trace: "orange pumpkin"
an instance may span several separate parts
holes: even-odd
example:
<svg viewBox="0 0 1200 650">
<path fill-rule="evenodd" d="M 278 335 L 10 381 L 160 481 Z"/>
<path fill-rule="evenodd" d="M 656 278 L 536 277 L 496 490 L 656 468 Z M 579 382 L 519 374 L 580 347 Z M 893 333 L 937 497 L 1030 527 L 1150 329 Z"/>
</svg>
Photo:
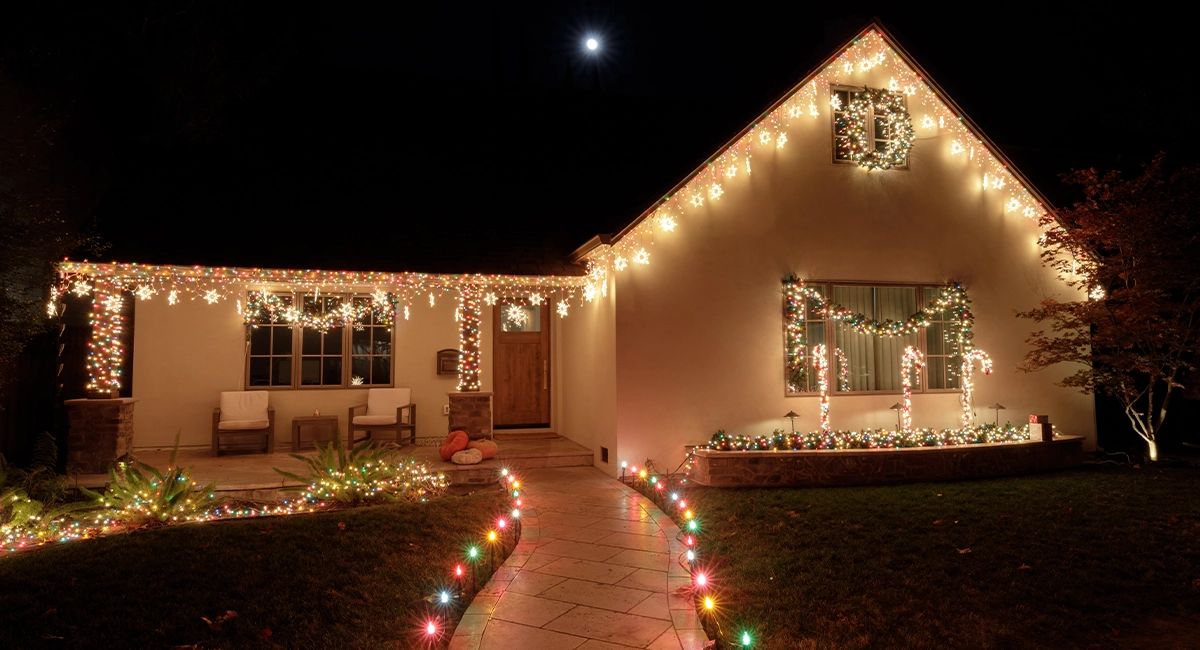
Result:
<svg viewBox="0 0 1200 650">
<path fill-rule="evenodd" d="M 461 430 L 456 430 L 451 432 L 440 447 L 439 454 L 443 461 L 450 461 L 454 453 L 461 451 L 467 448 L 469 442 L 469 438 L 466 432 Z"/>
<path fill-rule="evenodd" d="M 487 439 L 473 440 L 469 443 L 468 448 L 479 450 L 482 454 L 482 458 L 486 460 L 495 457 L 498 452 L 498 446 L 496 442 Z"/>
</svg>

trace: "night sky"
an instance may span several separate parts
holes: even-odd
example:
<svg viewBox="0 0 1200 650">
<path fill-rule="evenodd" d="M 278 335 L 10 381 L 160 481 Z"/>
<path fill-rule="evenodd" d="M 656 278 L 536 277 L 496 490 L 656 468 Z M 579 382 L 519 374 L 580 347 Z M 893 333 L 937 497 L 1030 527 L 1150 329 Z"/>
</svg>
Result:
<svg viewBox="0 0 1200 650">
<path fill-rule="evenodd" d="M 93 229 L 110 244 L 102 259 L 159 263 L 401 271 L 533 271 L 522 263 L 559 261 L 594 234 L 611 232 L 628 223 L 875 16 L 1053 203 L 1064 205 L 1074 199 L 1057 175 L 1073 167 L 1134 168 L 1162 148 L 1182 162 L 1194 161 L 1197 142 L 1189 38 L 1167 29 L 1184 27 L 1183 17 L 1094 12 L 1091 8 L 1044 15 L 979 4 L 978 16 L 918 2 L 905 12 L 865 3 L 785 4 L 446 2 L 422 8 L 399 2 L 378 8 L 225 2 L 150 2 L 115 10 L 40 3 L 0 22 L 8 74 L 49 87 L 74 107 L 63 141 L 64 174 L 82 186 L 72 219 Z M 582 42 L 591 34 L 602 42 L 598 58 L 586 56 Z"/>
</svg>

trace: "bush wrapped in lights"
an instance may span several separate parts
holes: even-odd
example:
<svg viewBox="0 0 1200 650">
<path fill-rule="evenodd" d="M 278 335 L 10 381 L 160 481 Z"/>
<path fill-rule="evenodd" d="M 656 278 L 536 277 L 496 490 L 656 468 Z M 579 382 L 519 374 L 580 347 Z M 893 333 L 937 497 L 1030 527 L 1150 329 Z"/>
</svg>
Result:
<svg viewBox="0 0 1200 650">
<path fill-rule="evenodd" d="M 706 448 L 719 451 L 764 451 L 882 449 L 924 447 L 942 447 L 989 443 L 1003 443 L 1027 441 L 1029 437 L 1028 428 L 1007 423 L 1002 426 L 990 424 L 974 425 L 959 429 L 913 429 L 909 431 L 882 429 L 865 429 L 861 431 L 800 432 L 789 433 L 776 429 L 771 436 L 756 436 L 730 435 L 721 430 L 716 432 Z"/>
<path fill-rule="evenodd" d="M 313 457 L 291 454 L 295 458 L 303 461 L 310 467 L 309 477 L 302 476 L 275 468 L 279 474 L 310 485 L 303 492 L 304 499 L 310 501 L 335 501 L 347 504 L 357 504 L 373 498 L 381 498 L 391 502 L 402 501 L 417 502 L 441 495 L 450 484 L 444 474 L 431 472 L 427 466 L 411 457 L 404 457 L 394 449 L 378 445 L 368 439 L 347 451 L 339 438 L 327 446 L 318 446 L 318 453 Z"/>
</svg>

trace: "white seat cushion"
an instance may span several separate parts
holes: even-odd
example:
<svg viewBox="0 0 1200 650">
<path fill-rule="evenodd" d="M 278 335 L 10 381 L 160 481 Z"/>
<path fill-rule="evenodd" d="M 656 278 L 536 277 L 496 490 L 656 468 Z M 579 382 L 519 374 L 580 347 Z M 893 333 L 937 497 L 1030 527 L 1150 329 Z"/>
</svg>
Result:
<svg viewBox="0 0 1200 650">
<path fill-rule="evenodd" d="M 368 389 L 366 416 L 389 416 L 394 419 L 386 424 L 393 424 L 397 408 L 409 404 L 411 400 L 411 390 L 407 388 L 377 389 Z M 409 412 L 405 411 L 402 416 L 404 424 L 408 424 Z M 374 424 L 385 424 L 380 421 Z"/>
<path fill-rule="evenodd" d="M 255 419 L 253 420 L 223 420 L 218 423 L 218 430 L 225 431 L 258 430 L 269 428 L 270 424 L 269 419 Z"/>
<path fill-rule="evenodd" d="M 220 421 L 255 421 L 268 420 L 268 391 L 231 391 L 221 393 L 220 406 Z"/>
<path fill-rule="evenodd" d="M 385 425 L 390 426 L 396 424 L 396 418 L 394 414 L 389 416 L 383 415 L 371 415 L 355 416 L 353 419 L 353 424 L 361 426 L 368 425 Z"/>
</svg>

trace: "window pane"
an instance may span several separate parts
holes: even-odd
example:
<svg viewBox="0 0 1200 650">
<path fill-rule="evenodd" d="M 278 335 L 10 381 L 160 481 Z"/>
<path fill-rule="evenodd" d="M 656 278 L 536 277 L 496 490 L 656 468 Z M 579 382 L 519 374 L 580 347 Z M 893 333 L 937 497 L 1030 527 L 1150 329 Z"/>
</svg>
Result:
<svg viewBox="0 0 1200 650">
<path fill-rule="evenodd" d="M 341 385 L 342 381 L 342 359 L 339 357 L 323 357 L 323 376 L 322 384 L 327 385 Z"/>
<path fill-rule="evenodd" d="M 272 349 L 272 354 L 279 355 L 286 355 L 290 356 L 292 353 L 292 336 L 293 329 L 289 326 L 277 326 L 271 327 L 273 340 Z"/>
<path fill-rule="evenodd" d="M 363 383 L 370 383 L 370 357 L 362 356 L 352 357 L 352 364 L 351 371 L 352 377 L 358 377 L 362 379 Z"/>
<path fill-rule="evenodd" d="M 502 315 L 502 332 L 539 332 L 541 310 L 540 306 L 516 305 L 504 305 Z"/>
<path fill-rule="evenodd" d="M 291 365 L 292 361 L 289 356 L 284 358 L 272 358 L 272 385 L 277 386 L 288 386 L 292 385 L 292 376 Z"/>
<path fill-rule="evenodd" d="M 316 355 L 321 353 L 321 334 L 317 330 L 310 328 L 304 328 L 302 338 L 302 354 L 309 355 Z"/>
<path fill-rule="evenodd" d="M 818 318 L 824 317 L 818 313 L 816 303 L 811 299 L 806 299 L 806 314 L 809 319 Z M 826 297 L 825 287 L 822 285 L 810 287 L 824 300 Z"/>
<path fill-rule="evenodd" d="M 849 120 L 843 115 L 839 114 L 834 123 L 834 134 L 837 136 L 848 136 L 850 133 Z"/>
<path fill-rule="evenodd" d="M 301 385 L 319 385 L 321 377 L 320 374 L 321 366 L 319 357 L 306 357 L 302 359 L 301 376 Z"/>
<path fill-rule="evenodd" d="M 351 354 L 370 354 L 370 346 L 371 328 L 364 327 L 362 330 L 352 330 L 352 345 Z"/>
<path fill-rule="evenodd" d="M 385 355 L 390 354 L 391 348 L 391 331 L 385 327 L 373 327 L 374 348 L 372 353 Z"/>
<path fill-rule="evenodd" d="M 848 390 L 854 391 L 875 390 L 874 380 L 876 359 L 869 335 L 856 333 L 848 326 L 840 324 L 836 327 L 835 338 L 835 346 L 843 352 L 848 364 Z M 837 382 L 830 382 L 841 391 L 843 387 Z"/>
<path fill-rule="evenodd" d="M 832 95 L 836 96 L 837 100 L 836 104 L 841 107 L 840 110 L 844 110 L 848 107 L 851 97 L 849 92 L 845 90 L 833 90 Z"/>
<path fill-rule="evenodd" d="M 342 299 L 327 296 L 323 298 L 323 307 L 324 313 L 334 312 L 340 305 Z"/>
<path fill-rule="evenodd" d="M 945 333 L 944 324 L 937 322 L 933 322 L 926 329 L 926 346 L 928 355 L 938 355 L 945 354 Z"/>
<path fill-rule="evenodd" d="M 888 130 L 888 126 L 886 118 L 882 117 L 874 117 L 874 137 L 878 140 L 885 140 L 889 139 Z"/>
<path fill-rule="evenodd" d="M 835 146 L 834 155 L 836 160 L 851 160 L 852 151 L 849 138 L 843 137 L 837 137 L 835 140 Z"/>
<path fill-rule="evenodd" d="M 312 297 L 307 295 L 303 297 L 302 304 L 302 310 L 307 313 L 316 309 L 317 301 Z"/>
<path fill-rule="evenodd" d="M 955 355 L 946 357 L 946 379 L 944 388 L 949 389 L 957 389 L 961 387 L 961 371 L 962 359 L 961 355 Z"/>
<path fill-rule="evenodd" d="M 251 358 L 250 363 L 250 367 L 249 386 L 266 386 L 270 384 L 269 370 L 270 368 L 270 359 L 265 357 Z"/>
<path fill-rule="evenodd" d="M 372 370 L 371 383 L 376 384 L 390 384 L 390 356 L 377 356 L 372 358 Z"/>
<path fill-rule="evenodd" d="M 927 388 L 932 389 L 942 389 L 947 388 L 946 383 L 946 357 L 932 357 L 927 360 L 927 378 L 928 383 Z"/>
<path fill-rule="evenodd" d="M 271 332 L 269 327 L 262 326 L 260 327 L 252 327 L 250 331 L 250 355 L 265 355 L 270 353 L 270 340 Z"/>
<path fill-rule="evenodd" d="M 343 337 L 342 328 L 333 328 L 324 334 L 324 354 L 341 354 Z"/>
</svg>

